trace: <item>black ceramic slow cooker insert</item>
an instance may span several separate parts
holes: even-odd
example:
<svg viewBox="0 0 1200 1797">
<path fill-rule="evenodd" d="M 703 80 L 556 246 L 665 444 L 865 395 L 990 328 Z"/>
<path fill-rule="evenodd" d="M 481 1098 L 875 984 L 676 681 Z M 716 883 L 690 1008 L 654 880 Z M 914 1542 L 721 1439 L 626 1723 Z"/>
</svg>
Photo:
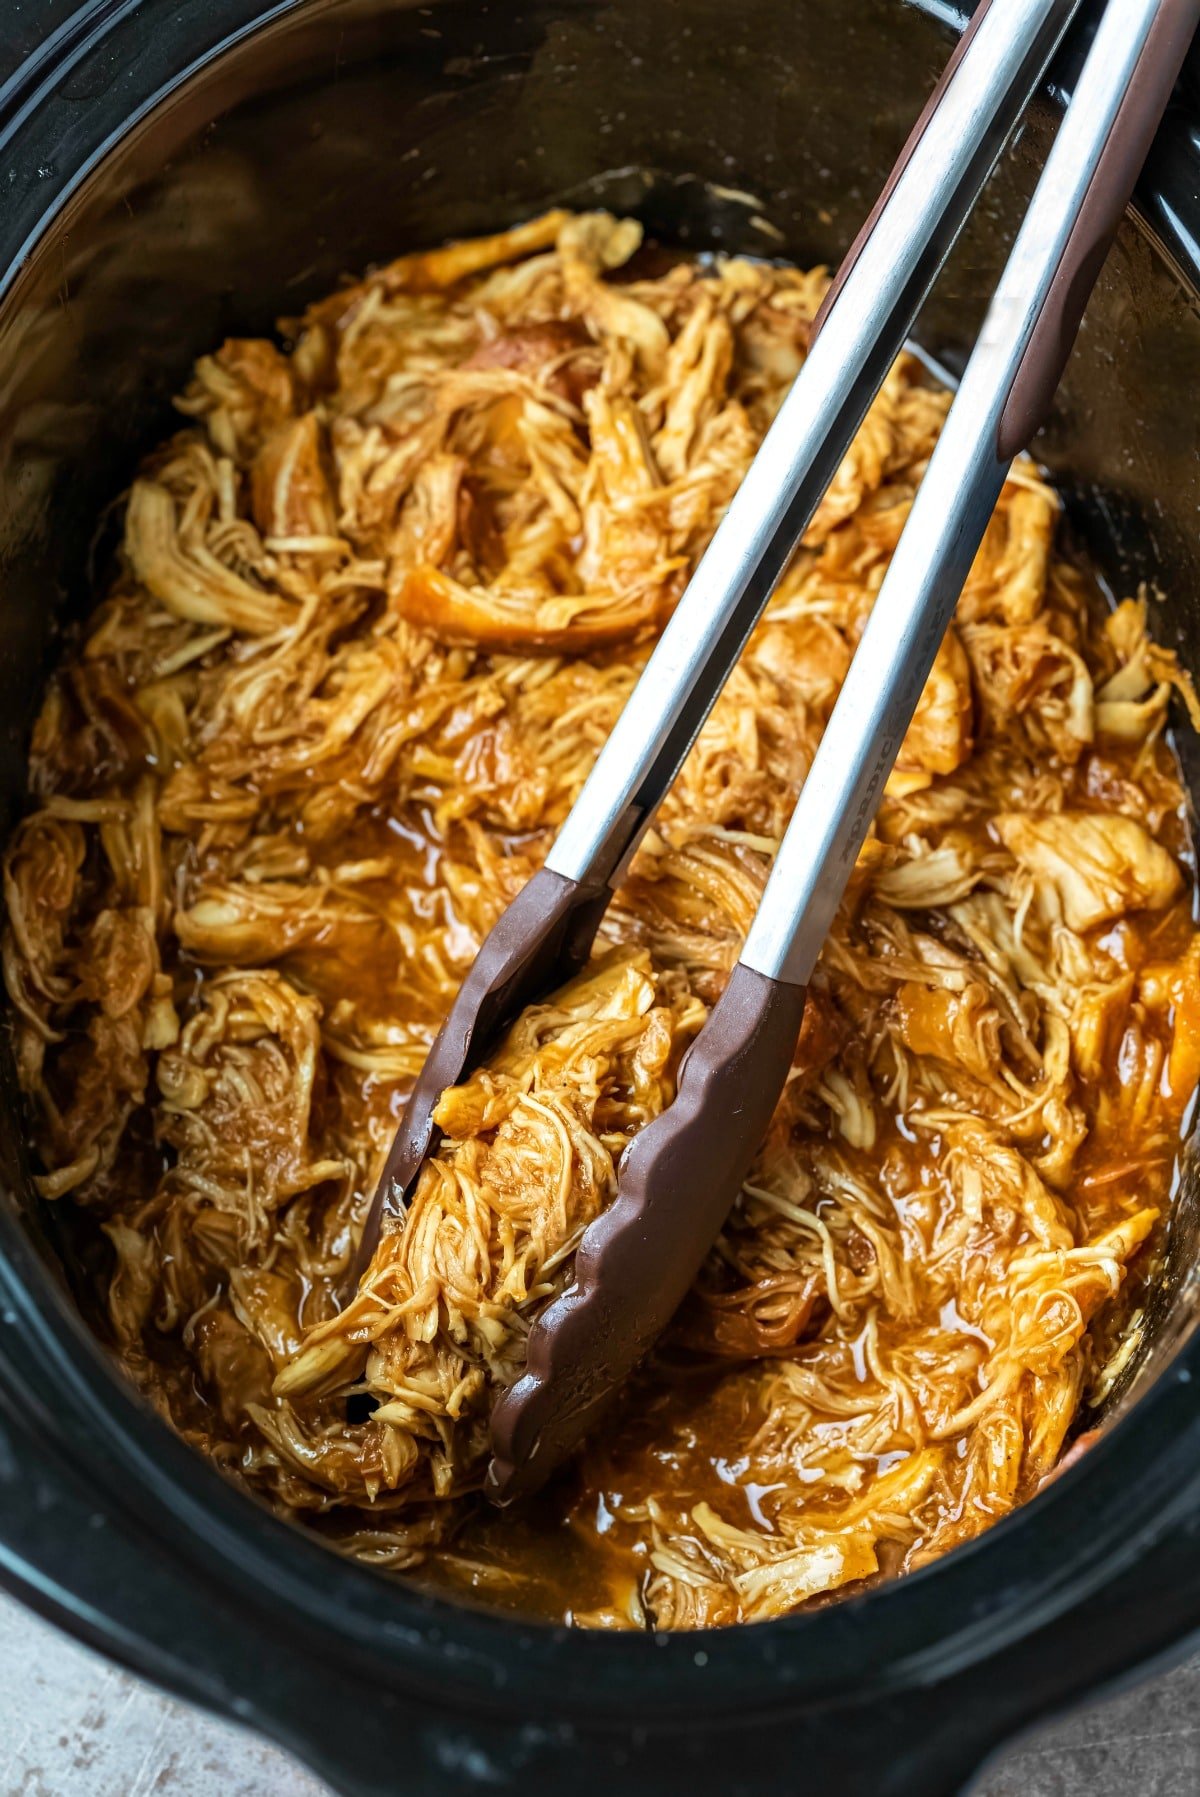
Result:
<svg viewBox="0 0 1200 1797">
<path fill-rule="evenodd" d="M 638 215 L 665 242 L 834 263 L 853 236 L 964 22 L 942 0 L 436 0 L 90 0 L 0 0 L 0 795 L 9 825 L 23 791 L 28 726 L 64 624 L 87 606 L 92 523 L 170 422 L 169 402 L 194 358 L 230 334 L 255 335 L 368 264 L 447 237 L 498 229 L 550 203 L 602 204 Z M 1200 1623 L 1200 1350 L 1196 1179 L 1185 1166 L 1161 1285 L 1097 1446 L 1028 1506 L 938 1564 L 854 1600 L 755 1627 L 677 1636 L 572 1632 L 443 1600 L 343 1561 L 228 1486 L 132 1394 L 74 1310 L 52 1218 L 32 1199 L 11 1067 L 0 1067 L 0 1577 L 31 1605 L 143 1675 L 280 1740 L 346 1793 L 525 1791 L 942 1793 L 960 1789 L 991 1750 L 1038 1717 L 1177 1648 Z M 1200 176 L 1194 59 L 1093 300 L 1051 424 L 1035 449 L 1066 496 L 1070 529 L 1121 593 L 1154 579 L 1156 632 L 1200 675 Z M 962 366 L 1057 118 L 1049 91 L 1009 150 L 919 325 L 919 341 L 947 367 Z M 1182 740 L 1190 788 L 1200 791 L 1200 759 Z M 1070 45 L 1056 73 L 1059 95 L 1073 68 Z"/>
</svg>

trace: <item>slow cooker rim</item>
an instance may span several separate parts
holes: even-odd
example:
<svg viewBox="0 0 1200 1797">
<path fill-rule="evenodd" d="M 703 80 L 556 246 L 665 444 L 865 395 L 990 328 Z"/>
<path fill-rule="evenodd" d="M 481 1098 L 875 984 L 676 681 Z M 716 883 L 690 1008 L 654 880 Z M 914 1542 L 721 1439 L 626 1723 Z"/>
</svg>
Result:
<svg viewBox="0 0 1200 1797">
<path fill-rule="evenodd" d="M 220 1516 L 220 1530 L 195 1530 L 195 1553 L 209 1570 L 222 1543 L 234 1550 L 216 1563 L 243 1570 L 247 1552 L 262 1553 L 290 1589 L 276 1591 L 297 1614 L 312 1614 L 320 1587 L 351 1593 L 352 1637 L 378 1674 L 381 1654 L 409 1690 L 436 1676 L 442 1694 L 448 1678 L 476 1685 L 462 1664 L 463 1633 L 479 1637 L 479 1683 L 491 1687 L 495 1645 L 508 1659 L 505 1704 L 514 1697 L 512 1653 L 515 1629 L 529 1656 L 528 1700 L 544 1700 L 546 1669 L 552 1665 L 563 1703 L 601 1713 L 628 1712 L 629 1696 L 596 1693 L 596 1665 L 637 1662 L 631 1678 L 643 1684 L 647 1661 L 677 1682 L 680 1710 L 714 1704 L 714 1684 L 733 1709 L 762 1698 L 762 1677 L 780 1675 L 777 1647 L 785 1642 L 797 1655 L 811 1642 L 817 1664 L 782 1680 L 773 1702 L 794 1703 L 799 1685 L 815 1701 L 835 1702 L 868 1679 L 857 1621 L 869 1605 L 883 1678 L 875 1688 L 937 1677 L 938 1665 L 977 1660 L 1068 1606 L 1109 1576 L 1115 1559 L 1099 1551 L 1095 1512 L 1103 1495 L 1119 1511 L 1127 1561 L 1171 1521 L 1191 1489 L 1174 1464 L 1200 1433 L 1200 1409 L 1189 1389 L 1200 1366 L 1200 1340 L 1189 1340 L 1146 1393 L 1054 1487 L 955 1554 L 913 1575 L 822 1611 L 736 1630 L 620 1639 L 505 1615 L 393 1584 L 341 1559 L 226 1484 L 142 1404 L 53 1286 L 7 1208 L 0 1217 L 9 1312 L 31 1328 L 31 1348 L 45 1373 L 57 1373 L 56 1397 L 73 1384 L 94 1415 L 112 1424 L 132 1463 L 163 1473 L 153 1511 L 175 1533 L 182 1510 Z M 255 13 L 188 61 L 183 70 L 149 94 L 47 199 L 47 206 L 2 273 L 0 299 L 11 300 L 15 283 L 68 205 L 111 152 L 242 41 L 286 20 L 305 0 L 286 0 L 262 13 L 236 0 L 205 15 Z M 1174 1498 L 1145 1516 L 1143 1535 L 1129 1532 L 1129 1504 L 1117 1457 L 1164 1449 L 1159 1471 Z M 1014 1582 L 1012 1573 L 1038 1539 L 1079 1540 L 1082 1532 L 1093 1551 L 1082 1564 Z M 926 1625 L 931 1588 L 944 1612 L 950 1581 L 963 1587 L 955 1611 L 966 1623 L 950 1636 Z M 112 7 L 73 45 L 70 66 L 138 8 Z M 452 1664 L 429 1665 L 430 1648 L 443 1624 L 457 1635 Z M 57 62 L 35 92 L 38 105 L 52 98 L 65 66 Z M 851 1652 L 839 1679 L 830 1673 L 840 1635 Z M 692 1677 L 697 1654 L 708 1656 L 703 1678 Z M 1200 270 L 1191 265 L 1188 285 L 1200 286 Z M 1038 1603 L 1030 1608 L 1028 1586 L 1037 1583 Z M 375 1614 L 377 1602 L 389 1605 L 391 1617 Z M 141 1512 L 126 1490 L 124 1503 Z M 1170 258 L 1182 274 L 1178 249 Z M 316 1623 L 329 1627 L 329 1610 Z"/>
</svg>

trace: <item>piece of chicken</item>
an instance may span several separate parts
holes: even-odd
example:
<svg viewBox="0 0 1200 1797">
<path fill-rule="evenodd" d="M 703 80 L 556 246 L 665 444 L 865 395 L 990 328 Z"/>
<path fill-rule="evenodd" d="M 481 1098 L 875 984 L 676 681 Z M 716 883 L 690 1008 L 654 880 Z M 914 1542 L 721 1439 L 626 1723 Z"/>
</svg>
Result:
<svg viewBox="0 0 1200 1797">
<path fill-rule="evenodd" d="M 1039 815 L 1001 814 L 993 821 L 996 834 L 1034 881 L 1039 894 L 1052 900 L 1072 930 L 1082 932 L 1142 908 L 1159 909 L 1170 903 L 1182 888 L 1182 877 L 1175 861 L 1135 820 L 1116 814 L 1064 812 Z"/>
<path fill-rule="evenodd" d="M 401 1432 L 406 1477 L 423 1477 L 443 1497 L 479 1478 L 490 1399 L 521 1374 L 528 1324 L 569 1279 L 570 1254 L 582 1231 L 616 1192 L 615 1164 L 629 1137 L 671 1102 L 679 1057 L 705 1015 L 680 978 L 658 974 L 645 950 L 611 950 L 546 1002 L 527 1009 L 482 1069 L 443 1095 L 433 1116 L 443 1139 L 423 1167 L 406 1216 L 382 1240 L 354 1298 L 340 1314 L 314 1328 L 275 1382 L 276 1394 L 294 1402 L 364 1384 L 378 1403 L 373 1422 Z"/>
<path fill-rule="evenodd" d="M 952 774 L 969 758 L 973 745 L 973 703 L 969 662 L 956 632 L 951 626 L 943 640 L 900 749 L 887 789 L 890 796 L 899 796 L 926 787 L 936 775 Z"/>
<path fill-rule="evenodd" d="M 265 539 L 317 538 L 337 540 L 337 522 L 335 504 L 323 458 L 321 427 L 315 413 L 309 412 L 275 429 L 257 453 L 251 472 L 251 502 L 254 518 Z"/>
</svg>

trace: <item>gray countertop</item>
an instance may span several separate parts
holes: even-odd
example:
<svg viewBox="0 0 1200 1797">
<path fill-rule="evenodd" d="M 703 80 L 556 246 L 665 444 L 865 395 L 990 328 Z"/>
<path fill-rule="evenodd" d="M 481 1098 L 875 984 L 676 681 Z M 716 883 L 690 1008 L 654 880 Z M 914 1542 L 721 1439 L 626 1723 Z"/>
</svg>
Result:
<svg viewBox="0 0 1200 1797">
<path fill-rule="evenodd" d="M 159 1694 L 147 1685 L 80 1647 L 8 1599 L 0 1598 L 0 1797 L 327 1797 L 325 1786 L 260 1740 Z M 1200 1789 L 1200 1661 L 1199 1657 L 1044 1729 L 1007 1752 L 978 1780 L 971 1797 L 1196 1797 Z"/>
</svg>

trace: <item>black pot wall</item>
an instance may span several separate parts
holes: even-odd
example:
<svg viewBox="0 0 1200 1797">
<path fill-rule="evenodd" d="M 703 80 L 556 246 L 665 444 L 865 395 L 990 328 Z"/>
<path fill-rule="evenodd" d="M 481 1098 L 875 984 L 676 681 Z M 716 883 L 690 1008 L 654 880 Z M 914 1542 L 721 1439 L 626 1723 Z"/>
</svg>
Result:
<svg viewBox="0 0 1200 1797">
<path fill-rule="evenodd" d="M 164 426 L 192 359 L 228 334 L 262 332 L 349 273 L 406 248 L 501 225 L 553 201 L 632 210 L 667 241 L 833 263 L 854 233 L 948 51 L 945 26 L 893 0 L 551 0 L 523 7 L 456 0 L 418 7 L 359 0 L 283 5 L 257 33 L 249 0 L 97 0 L 82 9 L 0 3 L 9 59 L 43 45 L 0 89 L 0 635 L 0 798 L 11 816 L 23 790 L 26 731 L 44 671 L 87 600 L 94 522 Z M 0 1547 L 6 1577 L 30 1600 L 149 1675 L 283 1738 L 349 1791 L 429 1790 L 540 1778 L 542 1788 L 759 1792 L 775 1786 L 932 1794 L 955 1787 L 992 1744 L 1037 1714 L 1176 1642 L 1199 1621 L 1200 1427 L 1194 1323 L 1195 1198 L 1186 1182 L 1168 1270 L 1134 1381 L 1140 1394 L 1078 1470 L 974 1547 L 900 1585 L 810 1617 L 689 1640 L 571 1638 L 427 1598 L 342 1564 L 223 1485 L 124 1390 L 43 1267 L 45 1221 L 29 1201 L 10 1079 L 0 1135 L 9 1202 L 0 1209 Z M 1151 577 L 1161 590 L 1158 631 L 1200 670 L 1198 579 L 1200 329 L 1189 243 L 1200 218 L 1188 102 L 1164 129 L 1140 202 L 1108 262 L 1041 452 L 1069 496 L 1072 526 L 1121 592 Z M 1053 129 L 1055 107 L 1044 99 L 1003 162 L 920 324 L 921 341 L 951 368 L 962 362 Z"/>
</svg>

